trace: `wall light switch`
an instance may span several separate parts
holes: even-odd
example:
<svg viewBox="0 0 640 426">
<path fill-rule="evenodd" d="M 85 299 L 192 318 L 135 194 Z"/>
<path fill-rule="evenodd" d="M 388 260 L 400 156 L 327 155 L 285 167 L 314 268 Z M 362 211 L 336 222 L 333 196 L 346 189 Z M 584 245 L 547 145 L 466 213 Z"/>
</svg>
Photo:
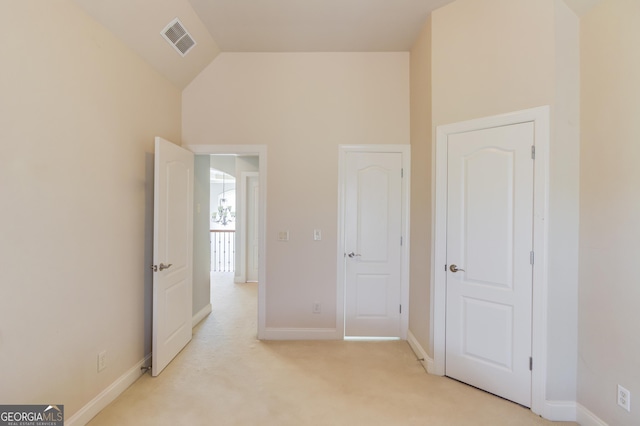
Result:
<svg viewBox="0 0 640 426">
<path fill-rule="evenodd" d="M 320 241 L 322 239 L 321 230 L 319 229 L 315 229 L 314 232 L 313 237 L 315 241 Z"/>
<path fill-rule="evenodd" d="M 279 231 L 278 234 L 278 241 L 285 241 L 283 242 L 289 241 L 289 232 L 288 230 L 286 231 Z"/>
<path fill-rule="evenodd" d="M 97 367 L 97 371 L 100 372 L 106 368 L 106 350 L 104 350 L 99 353 L 98 354 L 98 360 Z"/>
</svg>

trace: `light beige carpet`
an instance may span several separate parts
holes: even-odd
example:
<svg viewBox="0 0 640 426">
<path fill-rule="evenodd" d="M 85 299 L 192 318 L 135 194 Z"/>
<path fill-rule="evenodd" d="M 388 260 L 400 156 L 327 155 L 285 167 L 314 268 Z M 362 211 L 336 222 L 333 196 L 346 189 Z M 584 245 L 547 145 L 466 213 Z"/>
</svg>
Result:
<svg viewBox="0 0 640 426">
<path fill-rule="evenodd" d="M 91 426 L 108 425 L 401 425 L 542 425 L 575 423 L 553 423 L 544 420 L 525 408 L 450 379 L 426 374 L 405 341 L 370 342 L 334 341 L 259 342 L 256 338 L 256 284 L 233 284 L 232 274 L 212 274 L 212 297 L 213 311 L 194 331 L 193 340 L 164 371 L 159 377 L 144 376 L 90 422 Z"/>
</svg>

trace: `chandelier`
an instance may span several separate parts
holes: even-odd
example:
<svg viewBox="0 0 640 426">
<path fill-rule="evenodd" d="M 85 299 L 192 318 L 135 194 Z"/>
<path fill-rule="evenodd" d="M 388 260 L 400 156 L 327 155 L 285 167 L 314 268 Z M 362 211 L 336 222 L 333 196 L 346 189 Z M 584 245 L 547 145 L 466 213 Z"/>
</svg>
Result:
<svg viewBox="0 0 640 426">
<path fill-rule="evenodd" d="M 225 196 L 226 191 L 225 188 L 225 177 L 226 173 L 223 172 L 223 179 L 222 196 L 219 200 L 219 204 L 217 210 L 212 213 L 212 220 L 216 223 L 218 223 L 222 225 L 226 225 L 231 222 L 233 219 L 231 211 L 231 206 L 227 204 L 227 200 Z"/>
</svg>

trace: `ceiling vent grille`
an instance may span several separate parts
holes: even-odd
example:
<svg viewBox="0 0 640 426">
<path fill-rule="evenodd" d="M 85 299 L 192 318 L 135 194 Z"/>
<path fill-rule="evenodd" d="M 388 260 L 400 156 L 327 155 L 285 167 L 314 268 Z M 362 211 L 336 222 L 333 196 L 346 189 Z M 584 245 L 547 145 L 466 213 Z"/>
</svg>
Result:
<svg viewBox="0 0 640 426">
<path fill-rule="evenodd" d="M 177 17 L 162 30 L 161 34 L 169 44 L 171 44 L 180 55 L 184 57 L 192 47 L 196 45 L 195 41 L 179 20 Z"/>
</svg>

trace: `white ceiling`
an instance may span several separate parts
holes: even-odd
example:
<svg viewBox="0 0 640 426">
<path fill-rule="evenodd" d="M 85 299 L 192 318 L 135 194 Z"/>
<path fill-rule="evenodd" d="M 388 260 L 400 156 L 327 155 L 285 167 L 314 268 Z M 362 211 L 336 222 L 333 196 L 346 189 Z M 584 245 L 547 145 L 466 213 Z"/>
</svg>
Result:
<svg viewBox="0 0 640 426">
<path fill-rule="evenodd" d="M 237 0 L 188 0 L 222 50 L 237 52 L 273 52 L 398 51 L 408 51 L 431 11 L 454 0 Z"/>
<path fill-rule="evenodd" d="M 177 87 L 183 89 L 221 52 L 275 52 L 408 51 L 430 12 L 455 0 L 152 0 L 73 0 L 86 12 L 104 26 Z M 167 24 L 177 16 L 198 44 L 183 58 L 159 35 Z M 564 0 L 580 17 L 601 0 Z"/>
</svg>

